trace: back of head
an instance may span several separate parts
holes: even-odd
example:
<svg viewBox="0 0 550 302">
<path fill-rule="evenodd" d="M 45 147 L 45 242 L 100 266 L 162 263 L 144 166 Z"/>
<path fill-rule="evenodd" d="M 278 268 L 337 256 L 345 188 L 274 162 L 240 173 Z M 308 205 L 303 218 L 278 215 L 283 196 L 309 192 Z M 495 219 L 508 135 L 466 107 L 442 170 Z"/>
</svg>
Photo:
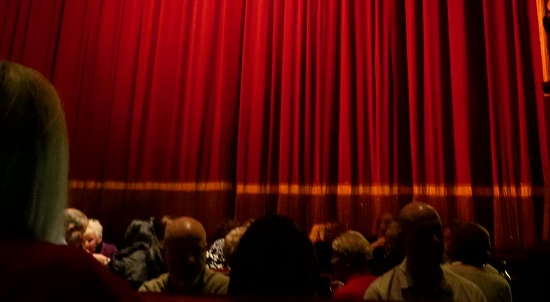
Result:
<svg viewBox="0 0 550 302">
<path fill-rule="evenodd" d="M 52 85 L 38 72 L 15 63 L 0 61 L 0 210 L 3 216 L 0 220 L 0 239 L 30 239 L 60 242 L 64 238 L 63 221 L 63 210 L 67 202 L 68 182 L 68 142 L 65 122 L 59 99 Z"/>
<path fill-rule="evenodd" d="M 452 235 L 452 243 L 454 260 L 463 262 L 463 263 L 476 266 L 482 266 L 487 263 L 488 263 L 491 249 L 490 238 L 488 231 L 482 226 L 476 223 L 470 222 L 468 223 L 463 223 L 455 228 Z"/>
<path fill-rule="evenodd" d="M 67 208 L 64 213 L 64 223 L 66 232 L 65 237 L 67 244 L 75 246 L 80 246 L 82 243 L 82 237 L 87 228 L 88 223 L 88 219 L 86 215 L 78 209 L 72 208 Z"/>
<path fill-rule="evenodd" d="M 136 219 L 131 221 L 131 222 L 126 231 L 124 239 L 124 246 L 131 246 L 137 244 L 143 244 L 149 246 L 159 246 L 158 240 L 155 234 L 154 229 L 153 222 Z"/>
<path fill-rule="evenodd" d="M 363 235 L 355 231 L 346 231 L 335 239 L 332 244 L 334 252 L 333 261 L 337 274 L 350 275 L 354 273 L 365 273 L 368 269 L 368 263 L 372 256 L 372 250 L 370 244 Z"/>
<path fill-rule="evenodd" d="M 279 216 L 269 216 L 257 220 L 251 225 L 241 239 L 234 254 L 234 261 L 231 272 L 229 293 L 239 295 L 264 296 L 315 296 L 316 288 L 319 277 L 314 249 L 306 233 L 302 232 L 293 222 L 290 218 Z"/>
<path fill-rule="evenodd" d="M 399 224 L 404 236 L 404 242 L 407 259 L 407 265 L 409 270 L 424 274 L 438 273 L 441 270 L 439 266 L 443 259 L 444 247 L 444 240 L 442 224 L 439 216 L 436 210 L 428 204 L 417 201 L 413 201 L 405 206 L 401 211 L 399 217 Z"/>
</svg>

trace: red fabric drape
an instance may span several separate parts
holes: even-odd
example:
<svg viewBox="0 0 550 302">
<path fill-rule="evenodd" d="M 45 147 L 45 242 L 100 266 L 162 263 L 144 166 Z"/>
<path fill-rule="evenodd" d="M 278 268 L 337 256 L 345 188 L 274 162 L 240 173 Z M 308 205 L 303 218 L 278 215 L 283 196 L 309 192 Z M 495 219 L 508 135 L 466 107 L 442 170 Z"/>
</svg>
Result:
<svg viewBox="0 0 550 302">
<path fill-rule="evenodd" d="M 0 4 L 0 57 L 29 65 L 43 72 L 56 85 L 65 106 L 71 144 L 72 203 L 116 230 L 122 230 L 132 217 L 192 214 L 205 223 L 210 234 L 221 218 L 234 216 L 241 220 L 274 212 L 290 215 L 306 228 L 317 222 L 338 220 L 369 234 L 374 218 L 384 212 L 395 213 L 414 196 L 435 205 L 446 223 L 455 219 L 480 221 L 493 232 L 497 249 L 530 248 L 541 237 L 543 171 L 549 167 L 543 99 L 536 9 L 534 1 L 414 1 L 317 0 L 123 1 L 4 0 Z"/>
</svg>

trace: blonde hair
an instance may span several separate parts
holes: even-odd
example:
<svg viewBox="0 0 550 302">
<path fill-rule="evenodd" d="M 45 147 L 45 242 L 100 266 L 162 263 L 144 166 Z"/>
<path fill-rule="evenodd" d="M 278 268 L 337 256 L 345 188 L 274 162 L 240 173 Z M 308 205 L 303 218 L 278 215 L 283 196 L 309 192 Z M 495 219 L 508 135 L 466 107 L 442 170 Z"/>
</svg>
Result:
<svg viewBox="0 0 550 302">
<path fill-rule="evenodd" d="M 366 269 L 368 262 L 372 257 L 372 250 L 370 244 L 361 233 L 354 231 L 346 231 L 339 236 L 331 243 L 334 251 L 334 255 L 344 260 L 351 267 L 359 270 Z"/>
<path fill-rule="evenodd" d="M 68 195 L 68 161 L 69 155 L 67 134 L 65 121 L 59 98 L 53 86 L 39 72 L 15 63 L 0 60 L 0 142 L 0 212 L 3 216 L 0 237 L 9 238 L 42 240 L 58 243 L 64 239 L 63 210 L 66 206 Z"/>
<path fill-rule="evenodd" d="M 96 237 L 98 244 L 102 242 L 103 227 L 99 221 L 95 219 L 89 219 L 88 222 L 87 228 L 85 233 L 93 233 Z"/>
</svg>

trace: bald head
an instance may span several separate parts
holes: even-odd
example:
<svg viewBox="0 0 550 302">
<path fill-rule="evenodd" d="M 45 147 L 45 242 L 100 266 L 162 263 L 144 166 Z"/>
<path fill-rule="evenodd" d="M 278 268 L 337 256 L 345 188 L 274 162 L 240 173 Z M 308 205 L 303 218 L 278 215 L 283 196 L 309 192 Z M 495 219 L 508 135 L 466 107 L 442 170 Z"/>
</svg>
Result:
<svg viewBox="0 0 550 302">
<path fill-rule="evenodd" d="M 171 221 L 167 226 L 165 230 L 165 242 L 173 240 L 191 238 L 206 242 L 206 233 L 204 228 L 202 224 L 198 221 L 190 217 L 182 217 Z"/>
<path fill-rule="evenodd" d="M 172 220 L 166 227 L 164 241 L 166 256 L 166 262 L 171 284 L 178 290 L 185 292 L 198 283 L 205 269 L 206 261 L 206 249 L 207 247 L 205 230 L 201 223 L 190 217 L 183 217 Z"/>
<path fill-rule="evenodd" d="M 427 220 L 437 220 L 441 224 L 440 218 L 436 210 L 431 206 L 425 203 L 415 200 L 405 206 L 401 211 L 399 215 L 399 222 L 402 228 L 405 229 L 412 226 L 413 227 L 422 221 Z"/>
<path fill-rule="evenodd" d="M 430 270 L 437 271 L 442 260 L 444 249 L 444 242 L 442 224 L 439 216 L 436 210 L 431 206 L 425 203 L 417 201 L 413 201 L 405 206 L 401 211 L 399 217 L 399 223 L 405 237 L 405 247 L 408 267 L 412 270 L 418 269 L 426 271 Z"/>
</svg>

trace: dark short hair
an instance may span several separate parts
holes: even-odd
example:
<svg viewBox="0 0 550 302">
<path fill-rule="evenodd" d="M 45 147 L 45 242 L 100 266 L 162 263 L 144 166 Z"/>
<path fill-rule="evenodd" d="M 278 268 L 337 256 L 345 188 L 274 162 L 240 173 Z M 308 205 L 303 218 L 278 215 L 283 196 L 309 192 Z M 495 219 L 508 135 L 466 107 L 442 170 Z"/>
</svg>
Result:
<svg viewBox="0 0 550 302">
<path fill-rule="evenodd" d="M 473 222 L 469 222 L 458 225 L 454 230 L 452 237 L 452 241 L 454 260 L 460 261 L 466 264 L 481 266 L 489 262 L 489 252 L 491 248 L 489 233 L 487 231 L 483 226 Z"/>
<path fill-rule="evenodd" d="M 239 226 L 239 224 L 236 220 L 230 219 L 225 219 L 218 225 L 214 236 L 214 240 L 216 240 L 221 238 L 225 238 L 225 237 L 230 231 Z"/>
</svg>

